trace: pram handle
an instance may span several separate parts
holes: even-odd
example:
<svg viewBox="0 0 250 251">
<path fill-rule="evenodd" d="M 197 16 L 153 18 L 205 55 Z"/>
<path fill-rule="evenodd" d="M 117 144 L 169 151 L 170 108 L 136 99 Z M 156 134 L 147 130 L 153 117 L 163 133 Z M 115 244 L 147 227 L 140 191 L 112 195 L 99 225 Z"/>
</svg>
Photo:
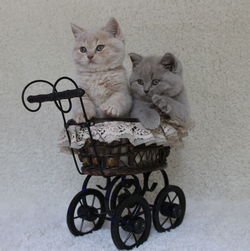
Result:
<svg viewBox="0 0 250 251">
<path fill-rule="evenodd" d="M 60 92 L 55 92 L 48 94 L 32 95 L 28 96 L 28 98 L 27 99 L 29 103 L 41 103 L 45 102 L 61 100 L 65 99 L 69 99 L 77 97 L 81 97 L 84 95 L 85 91 L 81 88 L 77 88 L 73 90 L 68 90 Z"/>
</svg>

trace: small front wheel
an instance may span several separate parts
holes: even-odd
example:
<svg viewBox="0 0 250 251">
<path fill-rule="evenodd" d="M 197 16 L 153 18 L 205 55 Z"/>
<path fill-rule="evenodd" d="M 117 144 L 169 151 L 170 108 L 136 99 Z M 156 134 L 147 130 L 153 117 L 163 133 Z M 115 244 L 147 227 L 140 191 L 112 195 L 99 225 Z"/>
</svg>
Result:
<svg viewBox="0 0 250 251">
<path fill-rule="evenodd" d="M 151 224 L 151 214 L 149 206 L 146 200 L 141 196 L 137 194 L 133 194 L 122 201 L 118 206 L 112 219 L 111 229 L 111 233 L 112 237 L 114 243 L 118 249 L 131 249 L 136 246 L 137 248 L 141 244 L 147 240 L 150 232 Z"/>
<path fill-rule="evenodd" d="M 161 190 L 157 196 L 153 207 L 153 221 L 155 228 L 158 232 L 162 232 L 169 231 L 175 228 L 181 224 L 183 220 L 185 213 L 186 207 L 186 203 L 185 196 L 182 190 L 177 186 L 169 185 Z"/>
<path fill-rule="evenodd" d="M 67 214 L 67 224 L 70 231 L 73 235 L 77 236 L 81 236 L 92 232 L 101 228 L 105 220 L 106 215 L 105 208 L 104 196 L 100 191 L 93 189 L 87 189 L 86 191 L 82 191 L 77 194 L 72 200 L 69 206 Z"/>
</svg>

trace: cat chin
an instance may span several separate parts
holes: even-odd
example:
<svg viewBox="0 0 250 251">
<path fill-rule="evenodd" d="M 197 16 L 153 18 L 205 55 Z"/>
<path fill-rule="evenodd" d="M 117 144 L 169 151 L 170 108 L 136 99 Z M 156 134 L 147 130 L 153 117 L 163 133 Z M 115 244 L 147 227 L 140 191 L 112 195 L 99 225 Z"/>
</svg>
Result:
<svg viewBox="0 0 250 251">
<path fill-rule="evenodd" d="M 81 64 L 79 62 L 77 65 L 77 72 L 81 73 L 88 72 L 99 72 L 111 70 L 121 66 L 122 65 L 121 63 L 113 64 L 107 64 L 107 65 L 95 63 Z"/>
<path fill-rule="evenodd" d="M 152 97 L 150 96 L 142 96 L 141 99 L 146 102 L 149 103 L 153 102 L 152 101 Z"/>
<path fill-rule="evenodd" d="M 142 101 L 146 103 L 150 103 L 148 104 L 152 103 L 152 97 L 150 96 L 142 96 L 134 94 L 134 97 L 137 99 Z"/>
</svg>

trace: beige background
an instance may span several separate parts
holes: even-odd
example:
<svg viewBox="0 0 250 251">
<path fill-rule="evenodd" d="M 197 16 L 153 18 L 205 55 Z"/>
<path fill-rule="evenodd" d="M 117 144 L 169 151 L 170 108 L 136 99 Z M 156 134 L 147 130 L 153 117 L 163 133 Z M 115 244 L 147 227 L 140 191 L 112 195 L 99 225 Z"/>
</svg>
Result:
<svg viewBox="0 0 250 251">
<path fill-rule="evenodd" d="M 61 203 L 65 212 L 69 201 L 80 188 L 82 179 L 77 173 L 70 157 L 60 153 L 56 145 L 56 140 L 62 125 L 60 115 L 53 105 L 44 105 L 39 113 L 35 114 L 28 113 L 22 106 L 20 97 L 22 90 L 27 83 L 38 78 L 54 81 L 62 75 L 74 76 L 74 66 L 71 56 L 71 49 L 73 45 L 73 37 L 70 27 L 71 22 L 83 27 L 100 27 L 112 16 L 118 19 L 126 39 L 127 52 L 136 52 L 145 55 L 153 54 L 162 55 L 168 51 L 175 53 L 183 62 L 185 73 L 184 77 L 196 126 L 185 141 L 184 148 L 173 152 L 168 170 L 171 183 L 181 186 L 194 207 L 196 200 L 235 201 L 249 200 L 250 158 L 250 76 L 250 0 L 229 1 L 231 0 L 200 0 L 160 0 L 156 1 L 144 0 L 134 1 L 130 0 L 124 1 L 110 0 L 106 1 L 90 0 L 73 1 L 65 0 L 27 0 L 0 0 L 0 7 L 0 98 L 1 106 L 0 110 L 1 126 L 0 134 L 1 188 L 0 192 L 2 208 L 8 208 L 37 203 L 42 206 L 47 200 L 51 206 L 55 203 Z M 127 56 L 125 64 L 129 72 L 131 65 Z"/>
</svg>

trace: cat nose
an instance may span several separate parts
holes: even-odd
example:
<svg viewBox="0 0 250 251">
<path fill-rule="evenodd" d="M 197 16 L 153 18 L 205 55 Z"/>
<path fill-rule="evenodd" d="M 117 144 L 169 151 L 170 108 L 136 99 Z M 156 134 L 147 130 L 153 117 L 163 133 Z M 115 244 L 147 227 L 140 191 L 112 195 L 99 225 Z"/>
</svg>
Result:
<svg viewBox="0 0 250 251">
<path fill-rule="evenodd" d="M 150 90 L 144 90 L 144 91 L 146 95 L 149 91 Z"/>
<path fill-rule="evenodd" d="M 89 58 L 87 59 L 93 59 L 94 55 L 90 54 L 86 56 Z"/>
</svg>

